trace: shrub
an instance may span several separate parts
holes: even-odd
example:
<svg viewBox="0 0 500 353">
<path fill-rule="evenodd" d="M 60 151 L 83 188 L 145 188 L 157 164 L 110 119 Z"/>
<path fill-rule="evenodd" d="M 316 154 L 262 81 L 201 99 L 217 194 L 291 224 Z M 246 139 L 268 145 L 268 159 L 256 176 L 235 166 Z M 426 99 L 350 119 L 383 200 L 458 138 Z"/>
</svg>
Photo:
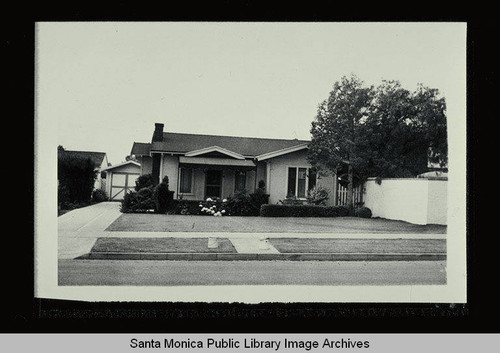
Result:
<svg viewBox="0 0 500 353">
<path fill-rule="evenodd" d="M 169 190 L 169 181 L 168 176 L 165 176 L 160 184 L 159 184 L 154 188 L 153 197 L 155 205 L 155 212 L 160 213 L 165 213 L 173 207 L 173 196 L 174 192 Z"/>
<path fill-rule="evenodd" d="M 265 190 L 261 188 L 257 188 L 259 189 L 256 189 L 255 193 L 250 194 L 251 201 L 252 203 L 259 212 L 256 213 L 256 215 L 259 215 L 261 205 L 266 204 L 268 204 L 270 195 L 265 193 Z"/>
<path fill-rule="evenodd" d="M 255 193 L 250 194 L 245 191 L 239 192 L 231 196 L 227 200 L 226 209 L 228 215 L 241 216 L 258 216 L 260 213 L 260 206 L 268 203 L 269 197 L 262 188 L 258 188 Z"/>
<path fill-rule="evenodd" d="M 124 213 L 146 212 L 150 210 L 155 208 L 155 204 L 153 198 L 153 191 L 149 188 L 144 188 L 137 192 L 131 192 L 126 194 L 122 202 L 120 211 Z"/>
<path fill-rule="evenodd" d="M 155 184 L 154 181 L 152 174 L 145 174 L 138 177 L 135 182 L 136 186 L 135 187 L 135 191 L 139 191 L 144 188 L 153 188 Z"/>
<path fill-rule="evenodd" d="M 137 208 L 139 210 L 148 210 L 156 208 L 154 202 L 153 197 L 153 190 L 149 188 L 143 188 L 137 192 L 137 199 L 138 203 Z"/>
<path fill-rule="evenodd" d="M 367 207 L 360 207 L 355 211 L 355 215 L 358 217 L 365 218 L 370 218 L 372 217 L 372 213 L 370 209 Z"/>
<path fill-rule="evenodd" d="M 96 203 L 103 202 L 108 200 L 108 197 L 105 191 L 100 189 L 97 189 L 92 192 L 92 201 Z"/>
<path fill-rule="evenodd" d="M 61 183 L 59 183 L 58 188 L 58 206 L 63 209 L 67 209 L 69 204 L 70 204 L 70 194 L 67 186 Z"/>
<path fill-rule="evenodd" d="M 169 213 L 173 214 L 192 215 L 196 215 L 200 214 L 200 210 L 201 208 L 199 206 L 200 202 L 199 201 L 191 200 L 184 200 L 180 199 L 182 200 L 173 200 L 171 209 L 169 209 Z"/>
<path fill-rule="evenodd" d="M 58 153 L 58 180 L 60 186 L 66 188 L 64 192 L 68 193 L 63 197 L 67 198 L 68 203 L 81 203 L 90 202 L 95 180 L 97 176 L 94 163 L 88 158 L 82 157 L 74 154 L 69 151 L 60 150 Z"/>
<path fill-rule="evenodd" d="M 126 194 L 125 195 L 123 199 L 122 198 L 120 212 L 125 213 L 133 213 L 134 211 L 135 206 L 137 203 L 137 192 L 130 192 Z"/>
<path fill-rule="evenodd" d="M 308 191 L 308 194 L 307 199 L 308 203 L 316 205 L 326 205 L 326 201 L 329 197 L 328 191 L 323 187 L 321 186 L 317 186 Z"/>
<path fill-rule="evenodd" d="M 257 215 L 259 214 L 259 210 L 253 203 L 250 195 L 246 191 L 242 191 L 232 195 L 228 198 L 226 207 L 227 209 L 228 215 L 239 216 L 244 216 Z"/>
<path fill-rule="evenodd" d="M 350 208 L 347 206 L 335 206 L 337 210 L 339 218 L 340 217 L 344 217 L 349 216 L 350 212 Z"/>
<path fill-rule="evenodd" d="M 333 206 L 311 205 L 262 205 L 260 209 L 260 216 L 265 217 L 342 217 L 348 215 L 348 209 L 343 206 Z"/>
</svg>

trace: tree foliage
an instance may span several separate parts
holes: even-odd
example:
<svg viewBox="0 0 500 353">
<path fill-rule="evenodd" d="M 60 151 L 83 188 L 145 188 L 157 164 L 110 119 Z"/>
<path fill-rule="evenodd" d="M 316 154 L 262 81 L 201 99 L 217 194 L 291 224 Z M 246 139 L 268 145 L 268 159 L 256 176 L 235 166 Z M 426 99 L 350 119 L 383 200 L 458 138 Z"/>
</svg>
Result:
<svg viewBox="0 0 500 353">
<path fill-rule="evenodd" d="M 435 163 L 445 166 L 447 162 L 447 132 L 445 99 L 439 96 L 439 90 L 419 85 L 416 91 L 412 92 L 402 87 L 398 81 L 384 81 L 377 87 L 366 87 L 355 75 L 343 78 L 334 84 L 328 98 L 319 105 L 317 114 L 311 126 L 312 139 L 309 147 L 308 158 L 313 166 L 334 171 L 337 175 L 346 174 L 348 182 L 348 204 L 352 205 L 352 186 L 356 180 L 361 182 L 368 177 L 413 177 L 428 170 L 428 162 Z"/>
<path fill-rule="evenodd" d="M 88 158 L 65 154 L 62 146 L 58 146 L 58 172 L 59 189 L 64 191 L 65 197 L 69 201 L 67 202 L 76 203 L 89 201 L 91 198 L 95 180 L 97 176 L 94 163 Z"/>
</svg>

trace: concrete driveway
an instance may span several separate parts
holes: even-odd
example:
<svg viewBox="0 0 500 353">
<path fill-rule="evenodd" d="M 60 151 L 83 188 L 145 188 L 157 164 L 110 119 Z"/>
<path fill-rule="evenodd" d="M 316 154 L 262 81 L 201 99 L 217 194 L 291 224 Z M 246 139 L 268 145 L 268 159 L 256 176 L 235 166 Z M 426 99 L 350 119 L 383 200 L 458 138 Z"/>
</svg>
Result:
<svg viewBox="0 0 500 353">
<path fill-rule="evenodd" d="M 104 202 L 86 207 L 73 210 L 58 217 L 58 257 L 61 259 L 71 259 L 89 252 L 98 237 L 106 236 L 105 229 L 121 215 L 120 208 L 120 203 L 114 202 Z"/>
</svg>

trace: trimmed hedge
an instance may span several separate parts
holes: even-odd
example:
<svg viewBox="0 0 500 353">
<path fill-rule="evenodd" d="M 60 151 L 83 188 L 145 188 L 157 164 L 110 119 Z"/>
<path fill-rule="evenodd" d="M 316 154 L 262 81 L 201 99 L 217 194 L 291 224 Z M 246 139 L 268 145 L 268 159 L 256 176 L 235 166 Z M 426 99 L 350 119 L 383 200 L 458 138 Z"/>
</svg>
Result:
<svg viewBox="0 0 500 353">
<path fill-rule="evenodd" d="M 367 207 L 361 207 L 355 211 L 355 215 L 358 217 L 363 218 L 370 218 L 372 217 L 372 213 L 370 209 Z"/>
<path fill-rule="evenodd" d="M 260 207 L 260 216 L 265 217 L 343 217 L 348 215 L 349 211 L 347 207 L 343 206 L 332 206 L 310 205 L 287 205 L 267 204 Z"/>
</svg>

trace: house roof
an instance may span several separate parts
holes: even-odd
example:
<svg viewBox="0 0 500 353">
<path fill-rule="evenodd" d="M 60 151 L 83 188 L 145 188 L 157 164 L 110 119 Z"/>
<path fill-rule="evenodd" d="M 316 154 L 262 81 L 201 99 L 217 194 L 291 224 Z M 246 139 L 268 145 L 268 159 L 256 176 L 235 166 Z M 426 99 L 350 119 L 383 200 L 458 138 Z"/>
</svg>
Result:
<svg viewBox="0 0 500 353">
<path fill-rule="evenodd" d="M 135 161 L 130 160 L 128 161 L 122 162 L 118 164 L 110 166 L 107 167 L 102 169 L 102 171 L 106 171 L 115 169 L 121 167 L 125 165 L 130 165 L 128 164 L 134 165 L 140 167 L 141 165 L 141 164 Z"/>
<path fill-rule="evenodd" d="M 132 155 L 149 155 L 151 147 L 151 143 L 148 143 L 134 142 L 132 147 L 131 154 Z"/>
<path fill-rule="evenodd" d="M 214 146 L 237 153 L 243 156 L 253 157 L 309 143 L 311 141 L 294 139 L 282 139 L 260 138 L 231 136 L 211 135 L 192 134 L 163 132 L 163 141 L 160 142 L 156 141 L 149 144 L 139 143 L 135 143 L 132 150 L 133 154 L 142 154 L 134 152 L 144 151 L 146 145 L 150 145 L 150 151 L 171 152 L 184 153 L 203 149 Z"/>
<path fill-rule="evenodd" d="M 106 157 L 106 153 L 104 152 L 82 151 L 60 150 L 58 150 L 58 156 L 62 157 L 73 158 L 71 157 L 80 158 L 88 158 L 92 161 L 96 168 L 101 166 L 105 157 Z"/>
</svg>

